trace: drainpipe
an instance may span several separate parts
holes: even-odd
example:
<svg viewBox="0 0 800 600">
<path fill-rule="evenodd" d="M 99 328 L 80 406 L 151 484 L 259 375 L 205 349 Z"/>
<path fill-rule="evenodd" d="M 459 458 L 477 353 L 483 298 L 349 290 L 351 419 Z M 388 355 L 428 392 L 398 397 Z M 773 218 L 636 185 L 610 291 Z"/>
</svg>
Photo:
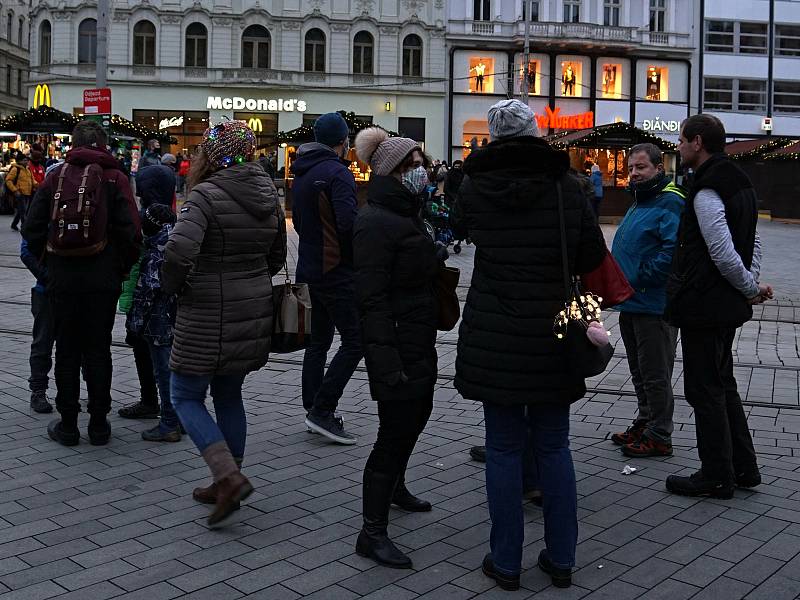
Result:
<svg viewBox="0 0 800 600">
<path fill-rule="evenodd" d="M 698 69 L 698 114 L 702 114 L 704 109 L 704 64 L 705 42 L 705 0 L 700 0 L 700 33 L 699 46 Z M 690 102 L 691 104 L 691 97 L 689 97 Z"/>
</svg>

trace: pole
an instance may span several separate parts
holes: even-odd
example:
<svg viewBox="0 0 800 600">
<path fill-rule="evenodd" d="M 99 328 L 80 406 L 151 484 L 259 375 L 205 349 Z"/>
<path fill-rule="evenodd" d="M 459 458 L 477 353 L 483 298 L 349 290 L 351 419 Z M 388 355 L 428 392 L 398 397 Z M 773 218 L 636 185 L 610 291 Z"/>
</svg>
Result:
<svg viewBox="0 0 800 600">
<path fill-rule="evenodd" d="M 766 95 L 767 95 L 767 117 L 773 117 L 774 101 L 774 65 L 775 43 L 775 0 L 770 0 L 769 10 L 768 51 L 768 71 Z M 772 136 L 772 130 L 767 130 L 767 136 Z"/>
<path fill-rule="evenodd" d="M 98 0 L 97 11 L 97 45 L 96 68 L 96 88 L 105 88 L 107 84 L 108 52 L 108 28 L 110 5 L 110 0 Z"/>
<path fill-rule="evenodd" d="M 523 13 L 525 24 L 523 63 L 522 67 L 523 71 L 522 84 L 524 89 L 522 91 L 522 99 L 526 105 L 529 105 L 529 97 L 530 83 L 529 79 L 530 45 L 530 26 L 532 6 L 530 0 L 523 0 L 525 9 Z"/>
</svg>

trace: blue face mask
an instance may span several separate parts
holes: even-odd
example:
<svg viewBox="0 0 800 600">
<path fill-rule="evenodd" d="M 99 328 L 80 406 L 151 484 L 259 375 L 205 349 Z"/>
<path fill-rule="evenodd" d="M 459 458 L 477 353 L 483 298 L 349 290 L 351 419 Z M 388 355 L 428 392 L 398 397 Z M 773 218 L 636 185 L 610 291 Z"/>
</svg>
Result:
<svg viewBox="0 0 800 600">
<path fill-rule="evenodd" d="M 420 166 L 403 174 L 401 179 L 402 183 L 412 194 L 417 195 L 421 194 L 425 189 L 428 183 L 427 173 L 424 167 Z"/>
</svg>

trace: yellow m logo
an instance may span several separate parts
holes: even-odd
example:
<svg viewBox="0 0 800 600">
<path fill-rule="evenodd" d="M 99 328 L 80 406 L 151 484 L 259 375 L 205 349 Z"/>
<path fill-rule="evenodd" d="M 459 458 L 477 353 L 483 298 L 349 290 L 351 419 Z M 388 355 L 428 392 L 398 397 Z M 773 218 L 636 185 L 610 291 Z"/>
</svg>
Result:
<svg viewBox="0 0 800 600">
<path fill-rule="evenodd" d="M 35 92 L 33 102 L 33 107 L 36 108 L 43 106 L 52 107 L 51 98 L 51 93 L 48 84 L 38 84 L 35 89 Z"/>
<path fill-rule="evenodd" d="M 263 126 L 262 122 L 260 118 L 254 118 L 250 118 L 248 122 L 248 126 L 253 132 L 258 133 L 263 132 Z"/>
</svg>

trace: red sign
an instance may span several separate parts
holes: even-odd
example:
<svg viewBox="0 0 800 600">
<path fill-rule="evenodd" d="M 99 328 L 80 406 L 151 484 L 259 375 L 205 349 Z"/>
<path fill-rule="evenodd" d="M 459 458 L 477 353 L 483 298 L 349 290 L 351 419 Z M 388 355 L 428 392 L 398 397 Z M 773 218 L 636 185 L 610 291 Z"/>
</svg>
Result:
<svg viewBox="0 0 800 600">
<path fill-rule="evenodd" d="M 544 130 L 549 128 L 556 129 L 586 129 L 594 127 L 594 112 L 587 112 L 575 115 L 560 116 L 560 107 L 553 109 L 546 107 L 546 115 L 536 115 L 537 124 L 540 130 Z"/>
<path fill-rule="evenodd" d="M 83 97 L 83 111 L 85 115 L 100 114 L 111 114 L 111 90 L 108 88 L 102 88 L 98 89 L 90 89 L 84 90 Z"/>
</svg>

